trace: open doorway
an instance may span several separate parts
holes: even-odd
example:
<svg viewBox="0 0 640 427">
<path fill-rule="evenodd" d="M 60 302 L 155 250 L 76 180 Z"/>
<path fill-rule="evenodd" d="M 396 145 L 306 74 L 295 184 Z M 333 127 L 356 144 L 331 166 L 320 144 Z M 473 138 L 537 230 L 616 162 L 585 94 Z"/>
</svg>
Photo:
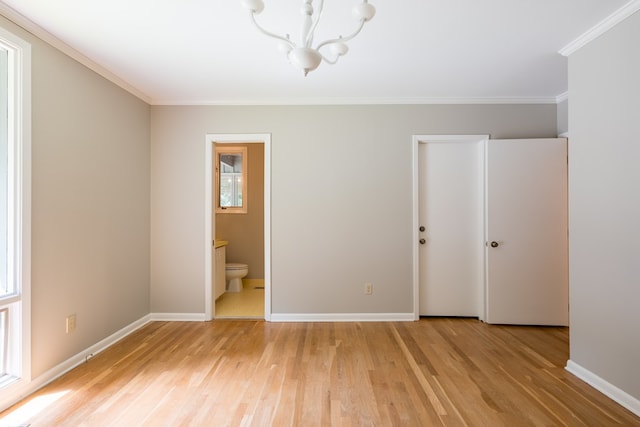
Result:
<svg viewBox="0 0 640 427">
<path fill-rule="evenodd" d="M 264 308 L 262 317 L 266 320 L 270 320 L 271 313 L 270 228 L 270 134 L 207 134 L 206 138 L 205 193 L 205 255 L 206 259 L 205 284 L 205 316 L 207 320 L 220 317 L 237 317 L 256 318 L 255 305 L 259 299 Z M 251 220 L 246 212 L 228 213 L 227 206 L 220 206 L 220 200 L 217 193 L 216 175 L 221 150 L 215 147 L 246 147 L 245 170 L 249 184 L 245 202 L 248 212 L 252 212 L 263 222 L 262 227 L 256 228 L 263 236 L 245 236 L 242 231 Z M 225 283 L 224 264 L 247 264 L 250 273 L 235 286 Z M 247 307 L 245 315 L 242 306 L 246 302 L 254 308 Z M 232 165 L 224 165 L 229 166 L 231 173 L 240 173 L 242 168 L 232 171 Z M 256 194 L 256 186 L 261 188 Z M 256 166 L 256 159 L 261 163 Z M 230 148 L 230 152 L 238 151 Z M 263 176 L 257 177 L 257 173 Z"/>
</svg>

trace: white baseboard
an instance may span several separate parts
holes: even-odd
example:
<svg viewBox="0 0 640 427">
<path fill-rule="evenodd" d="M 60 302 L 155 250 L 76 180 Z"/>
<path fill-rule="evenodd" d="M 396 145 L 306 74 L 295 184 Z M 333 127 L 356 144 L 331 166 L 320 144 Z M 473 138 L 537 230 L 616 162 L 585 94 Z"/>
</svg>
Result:
<svg viewBox="0 0 640 427">
<path fill-rule="evenodd" d="M 415 317 L 413 313 L 272 313 L 270 321 L 273 322 L 380 322 L 403 321 L 414 321 Z"/>
<path fill-rule="evenodd" d="M 632 396 L 578 364 L 570 360 L 569 360 L 566 365 L 565 369 L 577 377 L 635 414 L 640 416 L 640 400 Z"/>
<path fill-rule="evenodd" d="M 5 409 L 14 404 L 68 372 L 82 363 L 86 362 L 87 359 L 96 355 L 145 325 L 151 321 L 151 315 L 146 315 L 121 329 L 104 339 L 68 359 L 28 382 L 24 382 L 20 384 L 14 396 L 9 400 L 0 402 L 0 411 Z"/>
<path fill-rule="evenodd" d="M 201 322 L 206 321 L 205 314 L 203 313 L 150 313 L 150 321 L 186 321 Z"/>
</svg>

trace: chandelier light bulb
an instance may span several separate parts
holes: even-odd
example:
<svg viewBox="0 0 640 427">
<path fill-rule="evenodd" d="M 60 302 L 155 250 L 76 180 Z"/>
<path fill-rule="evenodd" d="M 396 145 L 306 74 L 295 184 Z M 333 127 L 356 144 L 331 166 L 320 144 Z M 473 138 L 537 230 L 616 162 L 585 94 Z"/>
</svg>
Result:
<svg viewBox="0 0 640 427">
<path fill-rule="evenodd" d="M 255 14 L 259 14 L 263 11 L 264 7 L 264 4 L 262 0 L 242 0 L 242 4 L 244 8 Z"/>
<path fill-rule="evenodd" d="M 335 64 L 340 57 L 345 55 L 349 49 L 346 43 L 358 35 L 366 22 L 370 21 L 375 15 L 376 11 L 373 5 L 369 4 L 367 0 L 362 0 L 352 8 L 352 15 L 360 22 L 354 32 L 346 36 L 341 35 L 334 39 L 327 40 L 320 43 L 314 48 L 312 44 L 314 39 L 314 32 L 321 18 L 325 0 L 303 0 L 300 9 L 302 20 L 299 43 L 292 41 L 288 34 L 284 37 L 266 30 L 257 22 L 256 18 L 264 9 L 263 0 L 241 0 L 242 6 L 249 11 L 253 22 L 257 29 L 265 35 L 279 41 L 278 48 L 281 52 L 285 53 L 293 66 L 303 71 L 305 76 L 311 71 L 315 70 L 323 60 L 330 64 Z M 330 56 L 326 56 L 322 53 L 325 47 Z M 340 0 L 335 1 L 340 4 Z"/>
<path fill-rule="evenodd" d="M 369 21 L 374 17 L 376 12 L 375 7 L 367 2 L 362 3 L 354 6 L 352 10 L 352 14 L 357 20 L 364 19 L 364 21 Z"/>
<path fill-rule="evenodd" d="M 335 43 L 330 45 L 330 50 L 335 57 L 336 55 L 336 57 L 345 55 L 347 53 L 349 49 L 347 45 L 341 42 L 340 42 Z"/>
</svg>

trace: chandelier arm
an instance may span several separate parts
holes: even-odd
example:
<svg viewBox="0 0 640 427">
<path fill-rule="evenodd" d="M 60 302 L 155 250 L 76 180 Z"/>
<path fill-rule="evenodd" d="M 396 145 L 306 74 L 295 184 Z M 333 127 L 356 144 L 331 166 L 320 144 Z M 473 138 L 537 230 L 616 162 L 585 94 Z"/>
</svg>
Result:
<svg viewBox="0 0 640 427">
<path fill-rule="evenodd" d="M 340 56 L 336 56 L 336 58 L 332 60 L 323 55 L 322 53 L 318 52 L 320 55 L 322 59 L 322 60 L 331 65 L 332 65 L 336 64 Z"/>
<path fill-rule="evenodd" d="M 255 17 L 255 13 L 250 13 L 253 22 L 256 27 L 260 32 L 269 37 L 277 39 L 282 41 L 289 45 L 291 48 L 295 48 L 296 46 L 294 42 L 287 38 L 270 32 L 261 27 L 258 23 Z"/>
<path fill-rule="evenodd" d="M 319 51 L 322 47 L 330 44 L 342 42 L 343 43 L 348 41 L 352 39 L 358 35 L 361 31 L 363 29 L 364 25 L 367 21 L 363 19 L 360 21 L 360 25 L 359 27 L 355 32 L 350 35 L 346 37 L 340 37 L 335 39 L 331 39 L 323 42 L 318 45 L 316 49 L 317 50 Z"/>
<path fill-rule="evenodd" d="M 312 27 L 306 36 L 305 43 L 305 47 L 310 48 L 313 41 L 313 38 L 314 32 L 317 26 L 322 15 L 323 9 L 324 0 L 320 0 L 316 17 L 315 22 L 314 22 Z"/>
</svg>

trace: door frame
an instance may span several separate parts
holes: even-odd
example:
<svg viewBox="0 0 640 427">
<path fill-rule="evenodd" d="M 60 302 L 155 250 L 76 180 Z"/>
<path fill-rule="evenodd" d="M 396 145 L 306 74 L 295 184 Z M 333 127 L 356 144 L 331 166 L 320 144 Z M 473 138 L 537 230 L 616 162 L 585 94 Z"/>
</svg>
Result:
<svg viewBox="0 0 640 427">
<path fill-rule="evenodd" d="M 212 260 L 213 252 L 213 242 L 215 234 L 213 199 L 214 174 L 213 167 L 215 160 L 215 143 L 264 143 L 264 271 L 265 290 L 264 305 L 264 313 L 266 322 L 271 320 L 271 219 L 270 215 L 271 209 L 271 134 L 267 133 L 260 134 L 207 134 L 205 138 L 205 257 L 205 279 L 204 283 L 205 309 L 205 321 L 215 319 L 215 305 L 212 301 L 213 276 L 215 272 L 215 266 Z"/>
<path fill-rule="evenodd" d="M 420 290 L 419 264 L 420 260 L 419 251 L 419 235 L 418 231 L 419 225 L 419 174 L 420 170 L 419 153 L 419 145 L 431 142 L 468 142 L 481 143 L 483 146 L 481 163 L 485 168 L 486 162 L 486 146 L 490 136 L 486 135 L 439 135 L 417 134 L 412 136 L 412 158 L 413 162 L 412 177 L 412 199 L 413 203 L 412 226 L 412 240 L 413 248 L 412 252 L 413 266 L 413 311 L 414 320 L 418 320 L 420 316 L 419 312 Z M 480 320 L 484 321 L 486 317 L 486 280 L 483 275 L 482 303 L 479 312 L 479 316 Z M 482 209 L 483 222 L 484 224 L 485 209 Z M 483 172 L 483 188 L 485 187 L 484 178 L 484 169 Z M 482 194 L 483 200 L 486 195 Z"/>
</svg>

